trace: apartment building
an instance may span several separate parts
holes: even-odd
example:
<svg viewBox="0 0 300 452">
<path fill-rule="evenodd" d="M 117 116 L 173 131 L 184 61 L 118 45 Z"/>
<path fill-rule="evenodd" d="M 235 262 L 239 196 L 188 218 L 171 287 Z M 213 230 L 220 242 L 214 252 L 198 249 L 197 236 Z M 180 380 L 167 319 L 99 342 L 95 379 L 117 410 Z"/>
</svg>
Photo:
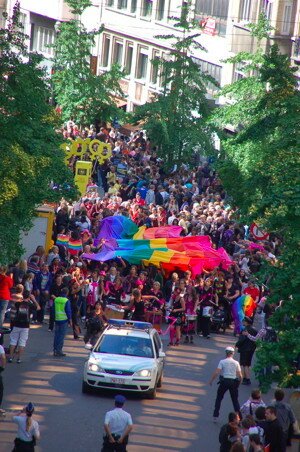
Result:
<svg viewBox="0 0 300 452">
<path fill-rule="evenodd" d="M 20 0 L 20 9 L 21 11 L 20 20 L 23 25 L 23 29 L 28 38 L 27 46 L 29 50 L 38 52 L 44 56 L 43 65 L 47 67 L 49 74 L 51 69 L 51 59 L 53 56 L 53 49 L 48 46 L 54 43 L 56 32 L 56 24 L 62 21 L 67 21 L 71 19 L 72 15 L 67 4 L 62 0 Z M 0 0 L 0 7 L 1 19 L 3 11 L 7 12 L 9 16 L 11 15 L 15 4 L 15 0 Z M 3 18 L 0 26 L 4 26 Z"/>
<path fill-rule="evenodd" d="M 127 73 L 121 83 L 126 99 L 120 100 L 119 104 L 129 111 L 151 99 L 154 93 L 159 91 L 161 87 L 161 79 L 156 67 L 151 62 L 157 58 L 168 58 L 169 45 L 167 41 L 157 39 L 156 35 L 179 33 L 173 26 L 174 22 L 170 17 L 180 15 L 182 0 L 103 0 L 100 10 L 101 20 L 105 27 L 105 31 L 100 37 L 98 49 L 98 71 L 108 70 L 113 63 L 118 63 Z M 192 54 L 194 61 L 198 63 L 202 70 L 213 76 L 221 86 L 225 85 L 244 76 L 240 66 L 227 63 L 223 61 L 241 51 L 255 51 L 255 41 L 251 36 L 247 27 L 247 23 L 257 21 L 260 12 L 264 10 L 274 29 L 271 33 L 270 38 L 262 44 L 266 46 L 273 42 L 277 42 L 282 52 L 292 55 L 293 61 L 297 63 L 299 56 L 299 0 L 193 0 L 192 9 L 194 18 L 198 21 L 202 31 L 199 39 L 202 45 L 206 48 L 207 52 L 196 51 Z M 217 95 L 215 87 L 211 86 L 208 91 L 210 97 Z"/>
</svg>

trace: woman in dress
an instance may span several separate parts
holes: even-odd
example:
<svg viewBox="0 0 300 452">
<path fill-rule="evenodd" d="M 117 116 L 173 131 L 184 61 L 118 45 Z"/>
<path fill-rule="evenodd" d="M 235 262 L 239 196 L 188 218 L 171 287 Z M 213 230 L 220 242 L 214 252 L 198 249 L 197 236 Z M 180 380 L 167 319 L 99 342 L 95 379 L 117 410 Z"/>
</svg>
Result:
<svg viewBox="0 0 300 452">
<path fill-rule="evenodd" d="M 186 293 L 184 297 L 185 303 L 185 310 L 187 321 L 187 322 L 184 328 L 185 328 L 185 333 L 186 335 L 184 343 L 193 343 L 193 334 L 195 334 L 196 330 L 196 308 L 198 299 L 197 294 L 195 288 L 190 285 L 187 288 Z"/>
<path fill-rule="evenodd" d="M 181 328 L 184 322 L 185 312 L 186 307 L 185 306 L 184 293 L 180 287 L 175 289 L 174 293 L 171 298 L 171 304 L 170 308 L 171 308 L 169 315 L 170 329 L 170 341 L 169 345 L 174 345 L 178 346 L 180 341 L 181 335 Z"/>
<path fill-rule="evenodd" d="M 161 286 L 158 281 L 154 281 L 152 287 L 148 292 L 149 297 L 149 302 L 147 308 L 147 318 L 160 332 L 162 321 L 162 310 L 164 306 L 165 301 L 162 292 L 160 288 Z"/>
</svg>

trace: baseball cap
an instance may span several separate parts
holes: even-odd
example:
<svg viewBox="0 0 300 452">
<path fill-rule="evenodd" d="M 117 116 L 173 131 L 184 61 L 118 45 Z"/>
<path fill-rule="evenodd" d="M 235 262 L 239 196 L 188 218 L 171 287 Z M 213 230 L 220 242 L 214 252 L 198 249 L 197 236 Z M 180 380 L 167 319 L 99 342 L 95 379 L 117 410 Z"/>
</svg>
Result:
<svg viewBox="0 0 300 452">
<path fill-rule="evenodd" d="M 124 404 L 126 400 L 126 398 L 122 395 L 116 395 L 115 398 L 115 402 L 119 404 Z"/>
<path fill-rule="evenodd" d="M 225 351 L 229 353 L 234 353 L 234 351 L 235 351 L 233 347 L 229 346 L 227 347 L 226 347 Z"/>
</svg>

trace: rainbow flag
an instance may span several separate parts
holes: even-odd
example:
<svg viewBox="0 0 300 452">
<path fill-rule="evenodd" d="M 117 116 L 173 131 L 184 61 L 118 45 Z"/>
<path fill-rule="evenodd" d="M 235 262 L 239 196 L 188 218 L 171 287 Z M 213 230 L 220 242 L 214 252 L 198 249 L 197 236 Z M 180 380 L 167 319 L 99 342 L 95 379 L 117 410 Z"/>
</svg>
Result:
<svg viewBox="0 0 300 452">
<path fill-rule="evenodd" d="M 57 237 L 56 241 L 56 245 L 66 246 L 67 248 L 69 241 L 69 236 L 68 236 L 64 234 L 58 234 Z"/>
<path fill-rule="evenodd" d="M 77 255 L 81 250 L 82 252 L 82 241 L 80 240 L 72 240 L 71 238 L 69 239 L 68 248 L 69 254 L 73 255 Z"/>
<path fill-rule="evenodd" d="M 223 248 L 217 250 L 213 249 L 209 236 L 190 236 L 188 237 L 176 237 L 148 239 L 114 239 L 108 240 L 102 247 L 99 253 L 93 254 L 84 254 L 83 257 L 92 260 L 103 262 L 120 256 L 131 264 L 138 264 L 142 262 L 146 265 L 152 264 L 158 267 L 161 266 L 167 271 L 172 271 L 176 269 L 184 271 L 190 269 L 194 275 L 201 273 L 203 269 L 208 270 L 212 270 L 222 263 L 224 269 L 233 263 Z"/>
<path fill-rule="evenodd" d="M 253 299 L 250 295 L 243 295 L 236 299 L 232 306 L 232 313 L 235 325 L 235 332 L 241 332 L 242 322 L 245 316 L 249 317 L 253 317 L 252 316 L 256 307 L 256 305 Z"/>
</svg>

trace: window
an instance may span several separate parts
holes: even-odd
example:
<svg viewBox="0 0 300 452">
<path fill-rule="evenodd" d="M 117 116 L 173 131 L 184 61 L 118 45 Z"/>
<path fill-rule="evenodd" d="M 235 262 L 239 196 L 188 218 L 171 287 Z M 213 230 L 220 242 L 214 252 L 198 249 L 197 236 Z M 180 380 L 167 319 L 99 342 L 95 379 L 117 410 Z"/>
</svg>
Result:
<svg viewBox="0 0 300 452">
<path fill-rule="evenodd" d="M 110 37 L 109 37 L 106 35 L 104 35 L 103 40 L 103 44 L 102 63 L 102 67 L 108 67 L 109 63 L 110 44 Z"/>
<path fill-rule="evenodd" d="M 150 17 L 152 14 L 152 1 L 150 0 L 142 0 L 141 16 L 144 17 Z"/>
<path fill-rule="evenodd" d="M 216 18 L 216 31 L 220 36 L 224 36 L 226 33 L 227 20 L 228 16 L 229 0 L 196 0 L 195 7 L 195 13 L 196 19 L 202 21 L 208 18 Z"/>
<path fill-rule="evenodd" d="M 245 77 L 245 72 L 243 70 L 244 65 L 241 61 L 240 63 L 235 63 L 233 69 L 233 82 L 235 82 Z"/>
<path fill-rule="evenodd" d="M 298 37 L 297 39 L 296 37 L 293 47 L 293 57 L 297 59 L 300 58 L 300 37 Z"/>
<path fill-rule="evenodd" d="M 160 21 L 164 19 L 165 4 L 165 0 L 158 0 L 157 5 L 156 19 Z"/>
<path fill-rule="evenodd" d="M 106 6 L 111 7 L 115 6 L 114 5 L 114 0 L 106 0 Z"/>
<path fill-rule="evenodd" d="M 117 4 L 117 8 L 120 9 L 127 9 L 127 0 L 118 0 Z"/>
<path fill-rule="evenodd" d="M 251 6 L 252 0 L 241 0 L 240 7 L 239 16 L 239 20 L 242 21 L 248 21 L 250 20 Z"/>
<path fill-rule="evenodd" d="M 194 58 L 193 57 L 193 61 L 197 64 L 198 64 L 201 69 L 201 71 L 205 74 L 212 76 L 220 85 L 221 81 L 221 78 L 222 66 L 217 65 L 206 61 Z M 205 82 L 205 83 L 209 92 L 217 92 L 219 88 L 217 86 L 210 82 Z"/>
<path fill-rule="evenodd" d="M 260 10 L 265 13 L 266 16 L 270 21 L 272 13 L 273 0 L 261 0 Z"/>
<path fill-rule="evenodd" d="M 291 2 L 287 2 L 284 4 L 283 15 L 283 19 L 281 29 L 281 33 L 284 35 L 289 35 L 291 26 L 292 12 L 293 5 Z"/>
<path fill-rule="evenodd" d="M 119 41 L 115 41 L 114 45 L 113 56 L 113 63 L 117 64 L 120 66 L 122 66 L 123 60 L 123 43 Z"/>
<path fill-rule="evenodd" d="M 150 77 L 151 84 L 156 85 L 158 81 L 159 69 L 159 64 L 158 64 L 160 60 L 159 56 L 159 52 L 155 51 L 153 53 L 153 58 L 151 64 L 151 79 Z"/>
<path fill-rule="evenodd" d="M 131 6 L 130 11 L 131 13 L 135 13 L 137 8 L 137 0 L 131 0 Z"/>
<path fill-rule="evenodd" d="M 132 44 L 128 44 L 126 49 L 125 62 L 125 73 L 130 76 L 132 68 L 133 52 L 133 48 Z"/>
<path fill-rule="evenodd" d="M 32 50 L 46 54 L 50 56 L 54 55 L 54 51 L 52 47 L 48 47 L 54 44 L 55 34 L 55 30 L 39 26 L 35 26 L 37 27 L 34 27 L 34 32 Z"/>
<path fill-rule="evenodd" d="M 148 58 L 147 49 L 140 47 L 138 53 L 137 65 L 136 78 L 139 79 L 145 80 L 147 76 Z"/>
</svg>

